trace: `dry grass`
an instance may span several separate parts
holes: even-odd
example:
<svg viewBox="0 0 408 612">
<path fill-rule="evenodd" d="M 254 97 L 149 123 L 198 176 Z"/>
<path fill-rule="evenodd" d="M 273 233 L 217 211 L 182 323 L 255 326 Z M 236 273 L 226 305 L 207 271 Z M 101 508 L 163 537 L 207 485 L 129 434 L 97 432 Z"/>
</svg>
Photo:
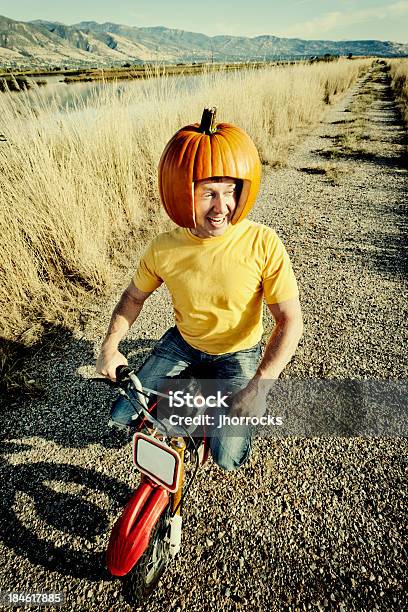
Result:
<svg viewBox="0 0 408 612">
<path fill-rule="evenodd" d="M 397 98 L 401 111 L 402 116 L 406 124 L 408 125 L 408 59 L 391 59 L 387 61 L 390 69 L 391 84 Z"/>
<path fill-rule="evenodd" d="M 90 295 L 107 290 L 120 267 L 130 268 L 137 248 L 141 228 L 158 230 L 166 224 L 158 198 L 156 183 L 156 170 L 160 154 L 167 140 L 182 125 L 198 121 L 204 105 L 217 105 L 219 120 L 239 124 L 252 135 L 265 164 L 283 164 L 299 130 L 312 125 L 321 115 L 327 100 L 347 89 L 361 71 L 370 64 L 366 61 L 340 61 L 322 65 L 278 67 L 232 74 L 208 73 L 196 80 L 173 77 L 119 85 L 106 85 L 83 100 L 79 93 L 69 112 L 62 110 L 58 97 L 50 101 L 45 89 L 15 94 L 3 94 L 0 98 L 0 132 L 5 140 L 0 143 L 0 267 L 3 273 L 0 289 L 0 318 L 3 337 L 29 346 L 39 338 L 44 324 L 73 326 Z"/>
</svg>

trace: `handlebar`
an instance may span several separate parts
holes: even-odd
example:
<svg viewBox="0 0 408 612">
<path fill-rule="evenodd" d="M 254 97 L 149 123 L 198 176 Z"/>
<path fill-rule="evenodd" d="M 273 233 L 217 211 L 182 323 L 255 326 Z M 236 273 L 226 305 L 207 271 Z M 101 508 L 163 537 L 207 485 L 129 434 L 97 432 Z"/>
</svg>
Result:
<svg viewBox="0 0 408 612">
<path fill-rule="evenodd" d="M 151 412 L 157 404 L 157 400 L 152 406 L 152 401 L 148 406 L 149 394 L 154 394 L 160 402 L 160 397 L 168 399 L 171 397 L 166 393 L 162 393 L 156 390 L 146 388 L 144 389 L 139 379 L 132 368 L 127 365 L 118 365 L 115 372 L 116 381 L 113 381 L 107 377 L 90 379 L 96 382 L 101 382 L 120 390 L 121 394 L 125 396 L 136 409 L 136 413 L 133 418 L 135 428 L 137 431 L 143 422 L 147 422 L 154 426 L 159 432 L 169 436 L 169 431 L 164 422 L 152 415 Z M 181 426 L 182 431 L 178 435 L 188 434 L 185 427 Z M 188 375 L 192 381 L 191 373 Z M 186 371 L 183 371 L 183 375 L 186 375 Z M 129 388 L 133 389 L 131 394 Z"/>
</svg>

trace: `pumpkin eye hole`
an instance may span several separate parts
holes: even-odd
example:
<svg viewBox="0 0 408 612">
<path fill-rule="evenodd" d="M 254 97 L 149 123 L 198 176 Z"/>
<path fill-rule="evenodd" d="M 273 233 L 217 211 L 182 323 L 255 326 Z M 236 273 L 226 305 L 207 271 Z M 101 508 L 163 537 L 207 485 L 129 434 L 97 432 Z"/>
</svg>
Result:
<svg viewBox="0 0 408 612">
<path fill-rule="evenodd" d="M 238 179 L 236 183 L 235 189 L 234 191 L 237 203 L 240 199 L 241 195 L 244 183 L 245 182 L 241 179 Z"/>
</svg>

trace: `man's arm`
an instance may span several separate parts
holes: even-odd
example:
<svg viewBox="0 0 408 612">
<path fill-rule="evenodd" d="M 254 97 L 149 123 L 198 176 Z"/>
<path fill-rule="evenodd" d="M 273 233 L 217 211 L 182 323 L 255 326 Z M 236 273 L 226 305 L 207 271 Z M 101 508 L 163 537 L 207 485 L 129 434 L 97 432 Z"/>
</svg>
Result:
<svg viewBox="0 0 408 612">
<path fill-rule="evenodd" d="M 141 312 L 144 302 L 152 292 L 144 292 L 138 289 L 132 281 L 125 290 L 113 311 L 107 333 L 103 341 L 96 365 L 97 371 L 113 380 L 116 380 L 116 368 L 120 365 L 127 365 L 127 359 L 119 352 L 118 347 L 119 343 L 124 337 Z"/>
<path fill-rule="evenodd" d="M 300 305 L 298 297 L 284 302 L 273 304 L 267 304 L 276 324 L 272 334 L 265 348 L 265 352 L 257 370 L 256 377 L 260 379 L 267 379 L 272 380 L 277 379 L 292 357 L 295 352 L 303 332 L 303 319 Z"/>
<path fill-rule="evenodd" d="M 299 299 L 294 298 L 284 302 L 268 305 L 276 324 L 272 334 L 265 348 L 265 352 L 254 377 L 243 390 L 236 394 L 233 405 L 232 413 L 239 416 L 249 416 L 260 413 L 255 404 L 263 403 L 270 388 L 268 381 L 276 380 L 294 354 L 303 332 L 303 321 Z"/>
</svg>

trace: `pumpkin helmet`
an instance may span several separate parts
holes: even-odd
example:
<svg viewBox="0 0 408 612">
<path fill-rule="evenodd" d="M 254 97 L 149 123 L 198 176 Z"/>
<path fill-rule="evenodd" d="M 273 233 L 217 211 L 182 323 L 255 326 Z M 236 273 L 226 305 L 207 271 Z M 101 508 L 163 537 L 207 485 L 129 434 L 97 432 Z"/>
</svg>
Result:
<svg viewBox="0 0 408 612">
<path fill-rule="evenodd" d="M 220 123 L 214 127 L 216 108 L 205 108 L 202 117 L 201 122 L 183 127 L 168 142 L 162 154 L 158 167 L 160 197 L 168 215 L 178 226 L 192 228 L 196 227 L 194 203 L 194 182 L 215 177 L 230 177 L 242 180 L 242 190 L 230 223 L 235 224 L 244 219 L 253 206 L 260 186 L 261 164 L 257 150 L 251 138 L 241 129 L 231 124 Z"/>
</svg>

